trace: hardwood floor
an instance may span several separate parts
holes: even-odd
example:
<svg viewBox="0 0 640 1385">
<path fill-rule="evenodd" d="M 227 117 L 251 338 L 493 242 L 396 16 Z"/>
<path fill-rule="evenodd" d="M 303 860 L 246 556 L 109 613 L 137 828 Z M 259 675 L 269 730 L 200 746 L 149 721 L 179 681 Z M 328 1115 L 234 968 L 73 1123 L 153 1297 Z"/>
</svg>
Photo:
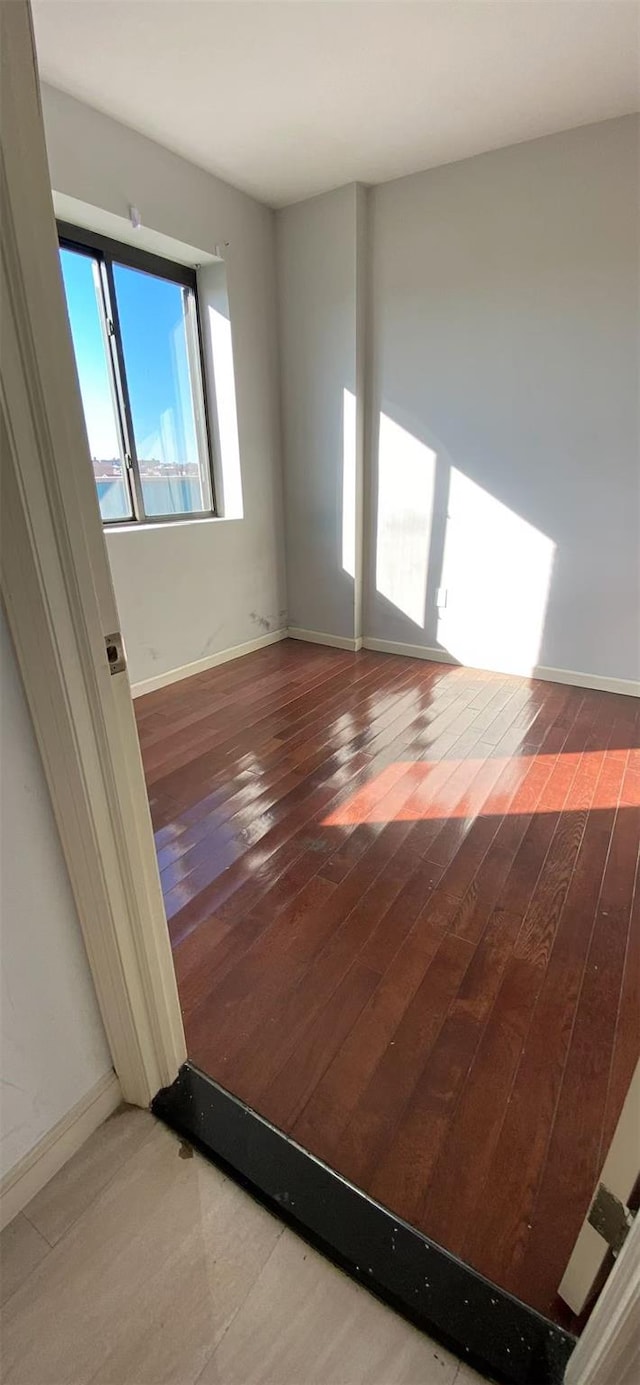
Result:
<svg viewBox="0 0 640 1385">
<path fill-rule="evenodd" d="M 201 1068 L 349 1179 L 499 1284 L 566 1326 L 575 1325 L 555 1293 L 596 1182 L 640 1049 L 640 920 L 636 882 L 640 833 L 640 707 L 633 698 L 362 651 L 358 655 L 287 641 L 139 699 L 135 704 L 190 1058 Z"/>
</svg>

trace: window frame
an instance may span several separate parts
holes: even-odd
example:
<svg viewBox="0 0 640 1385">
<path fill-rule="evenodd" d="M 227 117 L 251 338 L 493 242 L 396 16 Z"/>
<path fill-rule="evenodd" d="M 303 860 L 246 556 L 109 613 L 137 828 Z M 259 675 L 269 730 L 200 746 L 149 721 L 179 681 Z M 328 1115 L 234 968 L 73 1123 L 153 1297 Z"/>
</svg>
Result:
<svg viewBox="0 0 640 1385">
<path fill-rule="evenodd" d="M 212 431 L 210 423 L 206 373 L 199 306 L 196 269 L 135 246 L 71 224 L 58 219 L 57 224 L 59 247 L 84 255 L 97 263 L 101 290 L 101 317 L 105 338 L 105 352 L 114 402 L 114 411 L 124 465 L 123 478 L 128 489 L 132 513 L 124 518 L 108 520 L 101 517 L 103 528 L 110 530 L 126 527 L 190 522 L 217 517 Z M 195 343 L 189 344 L 189 322 L 185 323 L 188 355 L 197 375 L 195 385 L 201 400 L 193 398 L 194 418 L 199 452 L 205 454 L 211 498 L 211 509 L 192 510 L 166 515 L 146 515 L 128 386 L 113 269 L 114 263 L 128 267 L 177 284 L 193 292 Z"/>
</svg>

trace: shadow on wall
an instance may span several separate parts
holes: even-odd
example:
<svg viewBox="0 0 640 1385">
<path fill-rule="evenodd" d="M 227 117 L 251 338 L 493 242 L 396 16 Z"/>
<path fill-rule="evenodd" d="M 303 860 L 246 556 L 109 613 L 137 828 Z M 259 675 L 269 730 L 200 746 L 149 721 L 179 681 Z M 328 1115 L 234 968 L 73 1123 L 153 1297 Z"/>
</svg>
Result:
<svg viewBox="0 0 640 1385">
<path fill-rule="evenodd" d="M 339 368 L 325 373 L 314 396 L 309 418 L 300 409 L 289 408 L 296 422 L 289 424 L 289 451 L 305 458 L 305 465 L 288 473 L 285 497 L 287 512 L 287 543 L 289 558 L 289 625 L 352 639 L 354 632 L 354 596 L 356 569 L 356 511 L 357 507 L 356 430 L 356 399 L 353 389 L 341 386 L 342 372 Z M 299 522 L 303 514 L 307 523 Z"/>
<path fill-rule="evenodd" d="M 386 412 L 380 411 L 376 444 L 377 478 L 375 505 L 375 549 L 373 578 L 378 599 L 383 598 L 403 619 L 403 641 L 427 646 L 449 654 L 454 662 L 528 676 L 538 664 L 556 547 L 553 541 L 454 465 L 444 450 L 427 444 Z"/>
</svg>

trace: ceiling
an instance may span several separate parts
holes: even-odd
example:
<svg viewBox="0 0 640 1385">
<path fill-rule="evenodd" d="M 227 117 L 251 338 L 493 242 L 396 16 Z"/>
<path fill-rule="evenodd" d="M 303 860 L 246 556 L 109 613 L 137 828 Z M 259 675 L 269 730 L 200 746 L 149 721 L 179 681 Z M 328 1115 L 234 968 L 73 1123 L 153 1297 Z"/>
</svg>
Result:
<svg viewBox="0 0 640 1385">
<path fill-rule="evenodd" d="M 36 40 L 42 77 L 275 207 L 354 181 L 379 182 L 492 149 L 635 110 L 639 103 L 639 9 L 633 0 L 373 0 L 141 0 L 33 0 Z"/>
</svg>

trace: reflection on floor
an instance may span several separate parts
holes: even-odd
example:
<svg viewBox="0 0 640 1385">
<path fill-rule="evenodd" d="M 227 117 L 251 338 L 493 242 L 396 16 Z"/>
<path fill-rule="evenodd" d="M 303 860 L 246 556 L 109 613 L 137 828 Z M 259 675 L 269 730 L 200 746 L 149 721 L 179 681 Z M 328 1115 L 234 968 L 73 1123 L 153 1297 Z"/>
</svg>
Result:
<svg viewBox="0 0 640 1385">
<path fill-rule="evenodd" d="M 515 1295 L 569 1327 L 576 1326 L 555 1293 L 592 1193 L 639 1051 L 640 920 L 635 885 L 640 827 L 639 703 L 626 697 L 365 652 L 356 655 L 288 641 L 137 700 L 136 707 L 190 1056 L 201 1068 L 359 1186 Z"/>
<path fill-rule="evenodd" d="M 198 1155 L 186 1159 L 177 1138 L 145 1112 L 126 1109 L 112 1117 L 0 1237 L 2 1276 L 2 1376 L 4 1385 L 194 1385 L 327 1385 L 455 1385 L 480 1385 L 481 1377 L 354 1284 Z"/>
</svg>

